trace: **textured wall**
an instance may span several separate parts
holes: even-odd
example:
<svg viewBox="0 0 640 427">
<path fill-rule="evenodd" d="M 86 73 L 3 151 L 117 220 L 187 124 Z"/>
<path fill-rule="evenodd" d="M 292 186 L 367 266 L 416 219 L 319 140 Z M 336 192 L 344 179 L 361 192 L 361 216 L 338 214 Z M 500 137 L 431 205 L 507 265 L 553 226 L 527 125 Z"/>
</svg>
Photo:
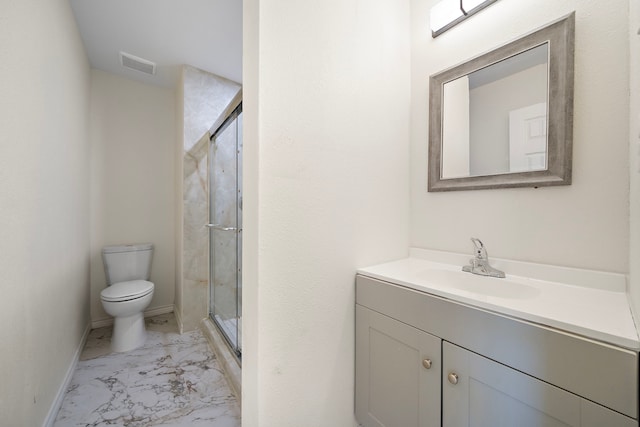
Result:
<svg viewBox="0 0 640 427">
<path fill-rule="evenodd" d="M 245 35 L 244 116 L 245 194 L 243 314 L 243 426 L 342 427 L 355 425 L 353 413 L 354 339 L 354 275 L 357 267 L 406 256 L 408 244 L 409 126 L 410 74 L 409 1 L 390 0 L 266 1 L 258 2 L 245 2 Z"/>
<path fill-rule="evenodd" d="M 256 427 L 260 424 L 261 414 L 260 403 L 261 399 L 258 372 L 261 350 L 258 333 L 260 317 L 259 310 L 258 274 L 259 264 L 258 256 L 259 240 L 258 226 L 259 222 L 259 147 L 258 143 L 260 130 L 259 121 L 259 63 L 260 15 L 259 0 L 243 0 L 243 153 L 243 250 L 242 259 L 243 291 L 242 295 L 243 309 L 243 363 L 241 379 L 242 423 L 248 427 Z"/>
<path fill-rule="evenodd" d="M 101 250 L 105 245 L 150 242 L 154 244 L 151 278 L 155 285 L 154 296 L 147 310 L 168 309 L 173 305 L 175 289 L 174 178 L 173 150 L 175 138 L 175 98 L 171 90 L 133 81 L 108 73 L 93 69 L 91 75 L 91 108 L 90 137 L 92 146 L 91 159 L 91 317 L 94 322 L 112 319 L 103 309 L 99 294 L 106 286 Z"/>
<path fill-rule="evenodd" d="M 88 122 L 90 69 L 68 2 L 64 0 L 40 1 L 0 1 L 0 197 L 0 291 L 3 303 L 0 312 L 0 424 L 8 426 L 41 426 L 45 420 L 63 383 L 89 323 L 89 159 Z"/>
<path fill-rule="evenodd" d="M 620 272 L 628 272 L 629 221 L 628 212 L 629 195 L 628 170 L 629 45 L 628 0 L 618 0 L 605 2 L 590 0 L 535 0 L 499 1 L 434 40 L 429 34 L 429 8 L 436 2 L 413 0 L 412 7 L 411 209 L 411 246 L 467 253 L 471 251 L 470 236 L 480 237 L 486 244 L 491 256 L 544 263 Z M 467 191 L 443 193 L 427 193 L 428 79 L 430 75 L 505 43 L 574 11 L 576 15 L 575 93 L 573 167 L 573 185 L 553 188 Z"/>
<path fill-rule="evenodd" d="M 181 193 L 177 199 L 181 206 L 182 223 L 178 235 L 182 245 L 181 264 L 182 277 L 178 280 L 176 288 L 176 310 L 182 331 L 197 329 L 200 321 L 208 315 L 209 283 L 208 269 L 209 255 L 208 229 L 203 226 L 208 222 L 208 131 L 241 87 L 235 83 L 189 66 L 183 66 L 181 81 L 183 86 L 179 89 L 182 96 L 182 127 L 178 141 L 181 148 L 183 182 L 180 188 Z"/>
</svg>

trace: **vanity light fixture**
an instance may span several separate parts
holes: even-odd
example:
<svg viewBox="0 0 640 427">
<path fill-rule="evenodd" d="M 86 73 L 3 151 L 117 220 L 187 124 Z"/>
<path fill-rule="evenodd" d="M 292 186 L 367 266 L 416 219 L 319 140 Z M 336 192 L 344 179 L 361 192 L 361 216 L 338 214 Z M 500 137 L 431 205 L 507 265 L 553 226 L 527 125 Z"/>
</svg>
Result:
<svg viewBox="0 0 640 427">
<path fill-rule="evenodd" d="M 432 32 L 432 37 L 434 38 L 488 6 L 498 0 L 442 0 L 431 8 L 430 15 L 430 24 Z"/>
</svg>

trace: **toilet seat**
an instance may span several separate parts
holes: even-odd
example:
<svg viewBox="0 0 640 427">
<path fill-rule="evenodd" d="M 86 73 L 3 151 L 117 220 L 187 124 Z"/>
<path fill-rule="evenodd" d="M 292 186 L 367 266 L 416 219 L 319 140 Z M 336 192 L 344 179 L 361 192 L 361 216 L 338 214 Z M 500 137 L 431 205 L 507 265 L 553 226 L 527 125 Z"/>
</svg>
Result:
<svg viewBox="0 0 640 427">
<path fill-rule="evenodd" d="M 101 291 L 101 301 L 118 302 L 127 301 L 143 297 L 153 292 L 154 288 L 154 284 L 151 282 L 143 280 L 134 280 L 130 281 L 116 283 L 110 286 Z"/>
</svg>

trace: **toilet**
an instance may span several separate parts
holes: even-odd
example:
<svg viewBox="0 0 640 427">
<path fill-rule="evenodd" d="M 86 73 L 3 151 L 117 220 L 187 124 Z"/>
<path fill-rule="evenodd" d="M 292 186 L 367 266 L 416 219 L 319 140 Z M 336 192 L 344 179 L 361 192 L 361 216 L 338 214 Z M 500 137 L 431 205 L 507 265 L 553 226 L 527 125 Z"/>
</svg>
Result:
<svg viewBox="0 0 640 427">
<path fill-rule="evenodd" d="M 101 300 L 105 311 L 114 318 L 114 326 L 111 343 L 111 349 L 115 352 L 125 352 L 136 348 L 144 344 L 146 333 L 143 313 L 153 298 L 154 284 L 149 280 L 153 248 L 152 243 L 107 246 L 103 248 L 102 254 L 106 278 L 108 286 L 101 292 Z"/>
</svg>

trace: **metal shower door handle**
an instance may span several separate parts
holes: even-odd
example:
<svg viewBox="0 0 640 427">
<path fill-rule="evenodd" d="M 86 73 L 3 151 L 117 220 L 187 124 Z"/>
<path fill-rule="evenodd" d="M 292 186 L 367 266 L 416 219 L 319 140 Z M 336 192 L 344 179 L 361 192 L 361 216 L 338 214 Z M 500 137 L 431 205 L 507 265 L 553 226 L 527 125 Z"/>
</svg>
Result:
<svg viewBox="0 0 640 427">
<path fill-rule="evenodd" d="M 214 230 L 229 231 L 238 231 L 239 229 L 235 227 L 226 227 L 219 224 L 215 224 L 209 223 L 204 225 L 209 228 L 213 228 Z"/>
</svg>

